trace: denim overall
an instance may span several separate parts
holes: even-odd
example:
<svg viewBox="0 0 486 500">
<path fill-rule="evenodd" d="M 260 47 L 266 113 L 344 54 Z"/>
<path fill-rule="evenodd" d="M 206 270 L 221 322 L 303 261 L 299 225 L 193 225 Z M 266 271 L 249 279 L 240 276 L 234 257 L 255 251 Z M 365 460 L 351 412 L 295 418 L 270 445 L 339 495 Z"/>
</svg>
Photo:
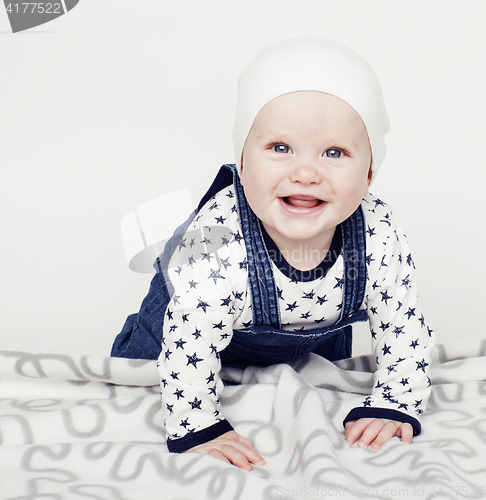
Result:
<svg viewBox="0 0 486 500">
<path fill-rule="evenodd" d="M 281 329 L 277 290 L 273 274 L 272 263 L 265 245 L 260 222 L 249 206 L 234 165 L 223 165 L 210 188 L 195 211 L 184 224 L 177 229 L 154 265 L 157 272 L 152 281 L 149 292 L 142 303 L 139 313 L 128 316 L 122 331 L 116 338 L 110 356 L 140 359 L 157 359 L 161 351 L 163 322 L 167 306 L 174 291 L 166 273 L 171 257 L 196 214 L 215 194 L 232 183 L 237 197 L 238 212 L 243 236 L 246 245 L 253 318 L 252 326 L 246 329 L 234 330 L 232 340 L 226 349 L 220 353 L 222 364 L 226 366 L 267 365 L 291 361 L 312 352 L 332 361 L 350 357 L 352 345 L 352 323 L 368 320 L 366 311 L 359 309 L 364 299 L 366 284 L 365 233 L 364 215 L 361 206 L 341 225 L 344 265 L 343 300 L 339 319 L 334 325 L 297 332 Z"/>
</svg>

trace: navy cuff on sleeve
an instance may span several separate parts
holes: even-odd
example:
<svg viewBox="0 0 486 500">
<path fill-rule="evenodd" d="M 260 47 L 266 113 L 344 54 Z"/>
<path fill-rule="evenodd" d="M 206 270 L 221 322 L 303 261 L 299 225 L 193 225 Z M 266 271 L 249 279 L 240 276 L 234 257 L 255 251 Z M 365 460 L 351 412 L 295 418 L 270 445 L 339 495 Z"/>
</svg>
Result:
<svg viewBox="0 0 486 500">
<path fill-rule="evenodd" d="M 209 427 L 196 432 L 186 434 L 184 437 L 177 439 L 168 439 L 167 444 L 168 450 L 173 453 L 180 453 L 193 447 L 207 442 L 220 436 L 225 433 L 233 430 L 233 428 L 227 420 L 223 420 Z"/>
<path fill-rule="evenodd" d="M 421 433 L 421 425 L 418 420 L 405 413 L 393 409 L 366 407 L 356 407 L 350 411 L 344 420 L 342 425 L 345 425 L 347 421 L 356 420 L 362 418 L 383 418 L 411 424 L 413 428 L 413 435 L 415 436 Z"/>
</svg>

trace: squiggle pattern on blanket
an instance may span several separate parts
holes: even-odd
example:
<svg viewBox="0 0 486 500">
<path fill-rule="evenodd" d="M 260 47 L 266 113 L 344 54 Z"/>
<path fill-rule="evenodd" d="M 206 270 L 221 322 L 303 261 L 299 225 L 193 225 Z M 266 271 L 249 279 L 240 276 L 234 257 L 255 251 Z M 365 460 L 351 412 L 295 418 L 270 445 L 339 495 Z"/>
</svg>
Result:
<svg viewBox="0 0 486 500">
<path fill-rule="evenodd" d="M 431 374 L 433 385 L 431 400 L 422 421 L 424 432 L 408 447 L 395 438 L 377 452 L 348 446 L 343 439 L 342 419 L 371 389 L 374 364 L 371 355 L 333 363 L 313 355 L 291 365 L 225 371 L 226 386 L 221 399 L 224 413 L 238 431 L 249 438 L 268 462 L 248 473 L 209 457 L 192 454 L 173 455 L 167 452 L 159 399 L 158 374 L 154 362 L 138 361 L 87 356 L 77 358 L 61 355 L 0 352 L 0 500 L 67 499 L 103 499 L 134 500 L 150 498 L 177 499 L 207 498 L 216 499 L 296 499 L 313 497 L 366 498 L 482 498 L 486 496 L 486 341 L 472 343 L 437 346 Z"/>
</svg>

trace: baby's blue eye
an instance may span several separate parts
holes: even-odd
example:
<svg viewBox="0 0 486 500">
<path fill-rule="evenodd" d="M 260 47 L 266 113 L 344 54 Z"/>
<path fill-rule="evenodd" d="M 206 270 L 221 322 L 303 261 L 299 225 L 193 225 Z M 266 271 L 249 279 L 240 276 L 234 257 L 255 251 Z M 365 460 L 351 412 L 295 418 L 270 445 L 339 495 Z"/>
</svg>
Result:
<svg viewBox="0 0 486 500">
<path fill-rule="evenodd" d="M 283 144 L 278 144 L 273 146 L 273 150 L 278 153 L 288 153 L 290 152 L 290 148 L 287 145 Z"/>
<path fill-rule="evenodd" d="M 342 152 L 339 149 L 331 148 L 327 150 L 326 150 L 324 154 L 328 157 L 331 158 L 339 158 L 342 156 Z"/>
</svg>

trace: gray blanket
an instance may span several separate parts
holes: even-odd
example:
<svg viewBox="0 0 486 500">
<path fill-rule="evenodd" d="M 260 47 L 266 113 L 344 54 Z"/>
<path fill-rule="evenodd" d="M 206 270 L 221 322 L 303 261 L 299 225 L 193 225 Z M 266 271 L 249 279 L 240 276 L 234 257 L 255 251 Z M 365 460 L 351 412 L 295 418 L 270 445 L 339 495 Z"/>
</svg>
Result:
<svg viewBox="0 0 486 500">
<path fill-rule="evenodd" d="M 423 434 L 414 438 L 412 445 L 403 444 L 395 437 L 378 452 L 349 446 L 344 440 L 342 421 L 349 409 L 359 404 L 372 387 L 373 357 L 367 356 L 332 363 L 313 354 L 294 364 L 226 371 L 222 407 L 225 415 L 239 433 L 248 437 L 268 463 L 248 473 L 207 456 L 195 454 L 170 454 L 166 449 L 156 363 L 99 357 L 0 352 L 0 496 L 1 500 L 114 499 L 122 500 L 181 499 L 285 499 L 322 498 L 482 498 L 486 496 L 486 341 L 437 345 L 431 372 L 433 388 L 427 411 L 422 417 Z"/>
</svg>

